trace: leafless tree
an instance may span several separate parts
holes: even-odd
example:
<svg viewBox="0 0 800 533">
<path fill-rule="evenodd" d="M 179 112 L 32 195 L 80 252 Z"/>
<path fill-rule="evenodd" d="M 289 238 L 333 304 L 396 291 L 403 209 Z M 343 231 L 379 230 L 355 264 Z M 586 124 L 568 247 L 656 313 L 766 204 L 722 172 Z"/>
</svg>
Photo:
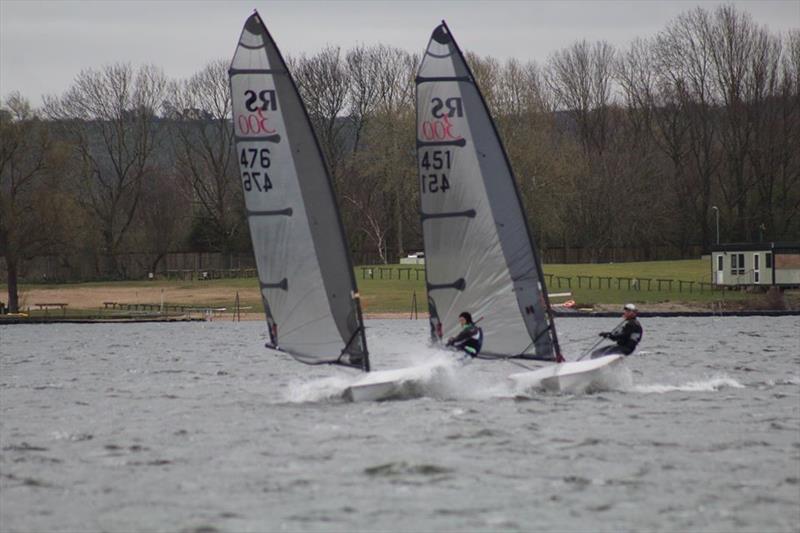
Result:
<svg viewBox="0 0 800 533">
<path fill-rule="evenodd" d="M 149 273 L 157 273 L 159 264 L 169 253 L 179 249 L 189 232 L 192 220 L 191 201 L 191 190 L 185 181 L 162 173 L 173 172 L 168 168 L 162 168 L 150 173 L 146 176 L 143 189 L 142 206 L 138 214 L 137 226 L 139 237 L 138 250 L 150 255 Z"/>
<path fill-rule="evenodd" d="M 347 110 L 349 91 L 351 86 L 349 73 L 339 47 L 327 47 L 319 53 L 310 57 L 304 55 L 297 59 L 289 58 L 288 63 L 310 116 L 329 167 L 332 178 L 336 184 L 341 177 L 344 158 L 348 150 L 347 146 L 346 131 L 347 121 L 340 119 Z"/>
<path fill-rule="evenodd" d="M 353 152 L 358 151 L 361 143 L 361 136 L 365 123 L 374 112 L 377 105 L 381 88 L 384 59 L 390 49 L 381 45 L 372 47 L 360 45 L 346 54 L 346 61 L 349 83 L 349 118 L 353 128 Z"/>
<path fill-rule="evenodd" d="M 173 146 L 176 156 L 176 176 L 190 189 L 197 210 L 196 217 L 204 226 L 201 232 L 209 248 L 226 253 L 231 252 L 244 227 L 242 191 L 239 181 L 231 120 L 231 102 L 228 85 L 228 61 L 220 59 L 210 63 L 189 79 L 174 84 L 169 103 Z M 165 178 L 173 175 L 166 172 Z"/>
<path fill-rule="evenodd" d="M 773 227 L 778 235 L 800 235 L 800 152 L 796 149 L 800 141 L 800 30 L 794 30 L 786 36 L 782 61 L 779 91 L 780 111 L 777 124 L 780 134 L 777 143 L 778 149 L 772 155 L 778 163 L 774 171 L 776 178 L 771 188 L 775 198 L 770 210 L 773 215 Z"/>
<path fill-rule="evenodd" d="M 19 312 L 18 275 L 23 262 L 39 255 L 52 252 L 64 235 L 63 229 L 69 226 L 61 216 L 67 207 L 68 201 L 62 193 L 56 170 L 60 165 L 57 150 L 47 124 L 34 115 L 28 102 L 18 93 L 13 93 L 5 99 L 5 105 L 0 108 L 0 253 L 6 260 L 8 307 L 10 312 Z"/>
<path fill-rule="evenodd" d="M 602 154 L 606 150 L 609 125 L 609 110 L 612 103 L 611 85 L 614 73 L 615 50 L 610 44 L 601 41 L 591 45 L 585 40 L 577 43 L 552 55 L 548 65 L 548 80 L 560 106 L 574 115 L 584 149 L 589 153 L 594 152 Z"/>
<path fill-rule="evenodd" d="M 618 194 L 623 185 L 618 182 L 618 176 L 611 167 L 611 159 L 605 156 L 611 145 L 612 118 L 612 96 L 611 87 L 614 71 L 615 51 L 608 43 L 600 42 L 591 45 L 586 41 L 581 41 L 555 53 L 549 59 L 547 67 L 547 80 L 558 106 L 571 120 L 565 127 L 574 124 L 583 154 L 582 161 L 576 161 L 577 168 L 583 168 L 583 174 L 571 206 L 574 214 L 573 222 L 582 236 L 582 244 L 598 252 L 614 243 L 620 227 L 614 217 L 620 213 L 609 209 L 610 195 Z"/>
<path fill-rule="evenodd" d="M 465 57 L 470 69 L 492 115 L 502 111 L 499 100 L 500 96 L 498 92 L 502 75 L 502 67 L 500 63 L 497 59 L 490 56 L 483 57 L 471 51 L 466 51 Z"/>
<path fill-rule="evenodd" d="M 80 191 L 79 200 L 97 221 L 107 260 L 107 275 L 119 275 L 116 257 L 136 215 L 141 197 L 143 179 L 155 164 L 154 156 L 158 148 L 158 136 L 161 124 L 157 121 L 157 113 L 163 104 L 167 82 L 161 70 L 153 66 L 143 66 L 137 69 L 128 64 L 115 64 L 96 70 L 83 70 L 62 97 L 45 97 L 45 108 L 48 116 L 57 123 L 70 139 L 80 168 L 77 180 Z"/>
<path fill-rule="evenodd" d="M 711 19 L 706 11 L 697 9 L 682 14 L 657 36 L 654 43 L 655 69 L 659 73 L 657 90 L 661 97 L 655 101 L 659 127 L 659 138 L 672 140 L 659 144 L 673 163 L 673 195 L 682 206 L 694 208 L 680 219 L 686 222 L 692 221 L 691 227 L 699 227 L 702 231 L 702 243 L 710 243 L 710 208 L 712 200 L 712 187 L 720 166 L 719 150 L 719 107 L 715 100 L 713 88 L 713 59 L 711 53 Z M 683 139 L 685 125 L 687 157 L 679 157 L 679 147 Z M 685 227 L 679 231 L 679 237 L 683 243 L 692 236 L 689 228 Z M 675 115 L 664 124 L 668 110 L 674 110 Z"/>
</svg>

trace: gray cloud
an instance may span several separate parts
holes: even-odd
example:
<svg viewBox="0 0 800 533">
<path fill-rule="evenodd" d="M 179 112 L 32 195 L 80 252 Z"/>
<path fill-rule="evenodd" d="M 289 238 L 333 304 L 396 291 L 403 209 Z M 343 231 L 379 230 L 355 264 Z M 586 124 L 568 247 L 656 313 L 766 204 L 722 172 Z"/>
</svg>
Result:
<svg viewBox="0 0 800 533">
<path fill-rule="evenodd" d="M 617 46 L 626 46 L 633 38 L 653 35 L 679 14 L 699 5 L 711 10 L 722 2 L 675 1 L 671 2 L 592 1 L 552 2 L 503 1 L 395 1 L 391 2 L 333 1 L 254 2 L 250 1 L 30 1 L 0 0 L 0 97 L 18 89 L 38 106 L 42 95 L 63 93 L 79 70 L 116 62 L 152 63 L 163 68 L 168 76 L 176 78 L 188 77 L 213 59 L 230 57 L 242 25 L 254 6 L 258 9 L 285 55 L 312 54 L 329 44 L 347 49 L 357 44 L 381 43 L 421 53 L 434 26 L 445 18 L 462 47 L 482 55 L 544 62 L 551 53 L 580 39 L 608 41 Z M 800 27 L 800 2 L 795 0 L 763 1 L 732 2 L 776 33 Z"/>
</svg>

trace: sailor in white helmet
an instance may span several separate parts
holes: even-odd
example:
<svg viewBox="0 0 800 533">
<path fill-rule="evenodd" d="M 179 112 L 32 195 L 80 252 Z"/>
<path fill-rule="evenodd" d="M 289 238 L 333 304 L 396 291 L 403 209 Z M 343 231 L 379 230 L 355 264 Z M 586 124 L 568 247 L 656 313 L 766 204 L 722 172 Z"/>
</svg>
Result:
<svg viewBox="0 0 800 533">
<path fill-rule="evenodd" d="M 602 332 L 598 335 L 615 342 L 615 344 L 603 346 L 592 352 L 591 357 L 594 358 L 614 354 L 630 355 L 636 348 L 642 338 L 643 332 L 642 326 L 637 319 L 638 310 L 634 304 L 628 302 L 623 309 L 623 322 L 618 325 L 615 329 L 609 332 Z"/>
</svg>

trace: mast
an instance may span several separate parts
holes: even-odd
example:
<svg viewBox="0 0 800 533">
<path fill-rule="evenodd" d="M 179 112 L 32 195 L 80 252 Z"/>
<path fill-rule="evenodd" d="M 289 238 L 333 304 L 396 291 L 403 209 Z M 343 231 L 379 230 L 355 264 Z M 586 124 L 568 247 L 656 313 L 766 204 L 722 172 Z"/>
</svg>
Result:
<svg viewBox="0 0 800 533">
<path fill-rule="evenodd" d="M 279 349 L 308 364 L 339 364 L 369 370 L 369 361 L 360 303 L 352 263 L 331 180 L 304 104 L 281 54 L 258 13 L 254 12 L 246 21 L 229 71 L 233 112 L 233 124 L 246 208 L 270 339 L 268 347 Z"/>
<path fill-rule="evenodd" d="M 426 263 L 432 336 L 441 337 L 452 332 L 458 312 L 469 311 L 477 318 L 481 318 L 485 336 L 483 353 L 537 359 L 560 359 L 560 351 L 541 267 L 510 163 L 484 99 L 460 49 L 444 21 L 433 32 L 419 69 L 417 80 L 417 142 L 420 183 L 421 216 L 426 252 Z"/>
</svg>

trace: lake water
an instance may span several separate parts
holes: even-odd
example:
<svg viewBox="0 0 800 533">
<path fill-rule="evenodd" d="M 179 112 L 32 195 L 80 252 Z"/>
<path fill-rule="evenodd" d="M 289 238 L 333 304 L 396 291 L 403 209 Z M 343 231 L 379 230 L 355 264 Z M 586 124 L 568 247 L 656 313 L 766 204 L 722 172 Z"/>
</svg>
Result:
<svg viewBox="0 0 800 533">
<path fill-rule="evenodd" d="M 337 396 L 359 373 L 333 367 L 309 367 L 264 349 L 264 324 L 257 322 L 0 326 L 0 532 L 58 531 L 407 531 L 411 530 L 506 531 L 652 531 L 797 532 L 800 528 L 800 317 L 642 318 L 645 334 L 639 354 L 629 357 L 606 388 L 593 394 L 571 395 L 511 390 L 505 377 L 522 369 L 505 361 L 475 362 L 427 384 L 423 398 L 363 404 L 344 403 Z M 426 346 L 427 321 L 375 320 L 366 322 L 373 369 L 395 368 L 439 356 Z M 564 318 L 557 321 L 562 345 L 574 356 L 594 343 L 596 332 L 613 328 L 617 319 Z"/>
</svg>

